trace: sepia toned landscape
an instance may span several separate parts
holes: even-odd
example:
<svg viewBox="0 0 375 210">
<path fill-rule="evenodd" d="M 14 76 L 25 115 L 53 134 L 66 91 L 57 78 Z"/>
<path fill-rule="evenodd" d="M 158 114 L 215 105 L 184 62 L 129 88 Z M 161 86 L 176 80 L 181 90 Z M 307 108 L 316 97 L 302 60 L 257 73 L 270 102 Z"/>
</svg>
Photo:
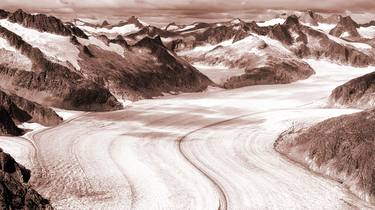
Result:
<svg viewBox="0 0 375 210">
<path fill-rule="evenodd" d="M 95 209 L 180 210 L 323 209 L 375 209 L 375 3 L 367 0 L 299 1 L 282 0 L 246 1 L 153 1 L 85 0 L 81 1 L 7 0 L 0 4 L 0 209 Z"/>
</svg>

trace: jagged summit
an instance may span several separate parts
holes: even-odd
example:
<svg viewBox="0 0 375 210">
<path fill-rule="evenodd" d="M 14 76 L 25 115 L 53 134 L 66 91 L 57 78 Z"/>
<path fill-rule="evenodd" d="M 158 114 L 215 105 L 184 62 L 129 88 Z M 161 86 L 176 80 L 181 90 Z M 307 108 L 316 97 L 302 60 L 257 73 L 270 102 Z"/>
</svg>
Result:
<svg viewBox="0 0 375 210">
<path fill-rule="evenodd" d="M 286 25 L 297 25 L 301 24 L 299 22 L 299 18 L 295 15 L 290 15 L 292 16 L 288 16 L 288 17 L 284 23 Z"/>
<path fill-rule="evenodd" d="M 235 18 L 231 20 L 230 23 L 233 24 L 240 24 L 244 22 L 244 21 L 239 18 Z"/>
<path fill-rule="evenodd" d="M 126 22 L 128 24 L 133 24 L 137 27 L 141 28 L 147 26 L 148 26 L 148 25 L 141 21 L 138 17 L 134 16 L 132 16 L 128 18 Z"/>
<path fill-rule="evenodd" d="M 347 17 L 340 17 L 340 21 L 338 22 L 337 26 L 330 31 L 330 34 L 338 37 L 344 36 L 343 37 L 351 36 L 354 37 L 358 37 L 359 35 L 357 28 L 360 26 L 349 16 L 345 16 Z"/>
<path fill-rule="evenodd" d="M 159 45 L 160 46 L 165 47 L 162 41 L 160 36 L 158 35 L 154 37 L 147 36 L 142 39 L 135 44 L 134 46 L 140 46 L 145 47 L 154 48 L 155 45 Z"/>
<path fill-rule="evenodd" d="M 21 9 L 19 9 L 12 13 L 4 11 L 1 12 L 0 18 L 3 19 L 7 18 L 10 22 L 17 23 L 24 26 L 24 27 L 31 28 L 38 30 L 42 32 L 47 32 L 65 36 L 70 36 L 74 35 L 83 38 L 87 38 L 86 34 L 74 25 L 70 24 L 65 24 L 59 19 L 53 16 L 48 16 L 44 14 L 39 14 L 33 15 L 26 12 Z"/>
<path fill-rule="evenodd" d="M 110 25 L 108 21 L 106 20 L 104 20 L 101 25 L 101 27 L 106 27 Z"/>
</svg>

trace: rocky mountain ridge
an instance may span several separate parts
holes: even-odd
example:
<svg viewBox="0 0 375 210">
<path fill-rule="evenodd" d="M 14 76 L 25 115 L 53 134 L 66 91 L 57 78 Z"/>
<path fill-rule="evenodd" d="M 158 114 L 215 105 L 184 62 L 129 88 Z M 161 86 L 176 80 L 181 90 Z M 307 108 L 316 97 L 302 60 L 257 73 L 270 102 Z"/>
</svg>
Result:
<svg viewBox="0 0 375 210">
<path fill-rule="evenodd" d="M 86 35 L 84 31 L 70 23 L 64 23 L 60 20 L 52 16 L 27 14 L 20 9 L 13 13 L 3 11 L 0 26 L 0 37 L 10 44 L 2 55 L 7 57 L 1 68 L 0 74 L 5 79 L 0 82 L 1 88 L 44 105 L 67 109 L 91 111 L 107 111 L 121 109 L 121 104 L 117 101 L 128 100 L 137 100 L 143 98 L 150 98 L 161 95 L 165 92 L 190 92 L 203 90 L 211 83 L 208 78 L 203 75 L 188 63 L 177 57 L 160 43 L 152 44 L 158 40 L 153 39 L 145 45 L 135 44 L 131 47 L 121 35 L 111 38 L 104 35 Z M 29 69 L 23 69 L 21 64 L 14 68 L 17 59 L 6 56 L 12 51 L 16 58 L 23 57 L 31 63 Z M 104 26 L 108 28 L 122 27 L 120 25 L 132 24 L 145 26 L 137 18 L 133 17 L 117 26 Z M 56 40 L 60 42 L 56 49 L 51 49 L 48 45 Z M 34 32 L 36 36 L 40 36 L 40 40 L 36 41 L 28 34 Z"/>
</svg>

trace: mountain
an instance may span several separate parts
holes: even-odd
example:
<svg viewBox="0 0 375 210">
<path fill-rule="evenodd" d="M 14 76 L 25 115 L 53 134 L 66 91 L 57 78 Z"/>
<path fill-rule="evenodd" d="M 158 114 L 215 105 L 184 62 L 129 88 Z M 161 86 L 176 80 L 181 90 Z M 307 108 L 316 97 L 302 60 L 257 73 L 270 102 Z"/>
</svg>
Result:
<svg viewBox="0 0 375 210">
<path fill-rule="evenodd" d="M 358 107 L 365 108 L 370 108 L 375 106 L 375 72 L 371 73 L 363 76 L 352 80 L 334 89 L 331 94 L 330 99 L 331 103 L 341 104 L 341 105 Z"/>
<path fill-rule="evenodd" d="M 304 58 L 327 59 L 337 63 L 355 66 L 366 66 L 373 65 L 374 63 L 372 46 L 365 42 L 353 41 L 345 40 L 334 36 L 328 33 L 326 29 L 328 20 L 317 14 L 309 11 L 300 17 L 293 15 L 287 17 L 283 24 L 272 23 L 272 21 L 266 24 L 265 23 L 245 22 L 241 20 L 236 20 L 225 22 L 206 24 L 195 24 L 186 26 L 185 29 L 181 29 L 173 31 L 174 35 L 166 36 L 161 36 L 167 41 L 166 45 L 177 52 L 190 50 L 196 47 L 203 46 L 208 44 L 213 45 L 233 38 L 237 41 L 246 38 L 252 34 L 256 34 L 260 36 L 265 36 L 281 42 L 283 46 L 287 48 L 299 57 Z M 350 21 L 346 18 L 339 16 L 341 21 L 338 25 L 342 24 L 349 25 Z M 311 26 L 311 22 L 315 25 L 319 26 Z"/>
<path fill-rule="evenodd" d="M 104 35 L 110 38 L 114 38 L 118 35 L 122 35 L 123 36 L 135 33 L 141 30 L 145 27 L 149 26 L 148 24 L 142 21 L 136 17 L 135 16 L 131 16 L 128 20 L 124 21 L 120 21 L 119 23 L 115 24 L 111 24 L 107 21 L 103 21 L 103 23 L 101 24 L 97 24 L 97 25 L 85 22 L 81 20 L 76 20 L 72 23 L 76 25 L 76 27 L 88 34 L 93 36 Z"/>
<path fill-rule="evenodd" d="M 0 208 L 8 210 L 9 209 L 53 209 L 53 208 L 47 199 L 44 198 L 34 190 L 27 184 L 31 176 L 30 171 L 23 166 L 17 163 L 10 155 L 6 153 L 0 148 Z"/>
<path fill-rule="evenodd" d="M 0 135 L 12 135 L 17 136 L 23 134 L 23 130 L 19 129 L 16 124 L 27 122 L 36 123 L 46 126 L 54 126 L 62 122 L 62 120 L 52 109 L 44 107 L 39 104 L 32 102 L 20 97 L 13 94 L 9 94 L 5 92 L 0 90 Z"/>
<path fill-rule="evenodd" d="M 253 34 L 237 41 L 233 39 L 214 45 L 192 49 L 194 50 L 180 52 L 179 54 L 192 63 L 204 64 L 211 66 L 227 66 L 232 71 L 237 71 L 242 68 L 238 75 L 233 75 L 220 83 L 225 88 L 237 88 L 247 86 L 269 84 L 283 84 L 293 82 L 301 79 L 305 79 L 314 74 L 313 69 L 306 63 L 301 60 L 290 51 L 284 48 L 281 43 L 275 41 L 263 36 Z"/>
<path fill-rule="evenodd" d="M 288 16 L 281 24 L 279 19 L 272 20 L 260 23 L 248 22 L 238 19 L 226 22 L 210 23 L 194 23 L 190 25 L 178 25 L 174 23 L 167 26 L 168 33 L 160 33 L 164 44 L 193 64 L 202 64 L 214 66 L 223 65 L 233 70 L 242 68 L 244 73 L 220 83 L 225 87 L 232 88 L 258 84 L 265 84 L 286 83 L 309 77 L 313 72 L 310 67 L 301 60 L 303 58 L 326 59 L 336 63 L 361 67 L 374 65 L 375 61 L 373 57 L 374 52 L 372 46 L 366 42 L 346 40 L 329 34 L 328 28 L 335 28 L 332 23 L 336 21 L 337 25 L 350 25 L 350 19 L 339 16 L 332 16 L 327 19 L 311 10 L 298 16 L 294 15 Z"/>
<path fill-rule="evenodd" d="M 88 78 L 98 83 L 102 83 L 111 90 L 111 92 L 121 98 L 125 98 L 135 100 L 142 98 L 150 98 L 154 96 L 160 96 L 164 93 L 169 92 L 182 92 L 201 91 L 207 88 L 211 81 L 188 63 L 167 49 L 163 44 L 160 37 L 151 38 L 147 36 L 133 45 L 126 48 L 120 55 L 114 52 L 109 52 L 89 44 L 86 53 L 81 51 L 80 56 L 82 59 L 82 73 Z"/>
<path fill-rule="evenodd" d="M 131 47 L 120 33 L 114 30 L 113 38 L 102 34 L 90 33 L 86 34 L 81 21 L 78 27 L 71 23 L 64 23 L 60 20 L 52 16 L 27 14 L 20 9 L 13 13 L 4 12 L 3 19 L 0 19 L 0 76 L 5 79 L 0 81 L 0 88 L 43 105 L 66 109 L 90 111 L 108 111 L 122 108 L 120 101 L 127 100 L 133 100 L 158 96 L 170 91 L 177 92 L 188 92 L 204 90 L 212 82 L 207 78 L 188 63 L 184 61 L 155 40 L 149 38 L 149 44 L 140 46 L 136 41 Z M 130 25 L 146 27 L 143 22 L 132 16 L 125 22 L 121 22 L 117 25 L 105 25 L 105 29 L 109 30 Z"/>
<path fill-rule="evenodd" d="M 67 25 L 57 18 L 52 16 L 48 16 L 43 14 L 39 14 L 33 15 L 27 13 L 20 9 L 12 13 L 7 13 L 9 15 L 4 15 L 0 18 L 7 18 L 11 22 L 20 24 L 27 28 L 32 28 L 37 30 L 41 32 L 46 32 L 66 36 L 73 35 L 84 38 L 88 37 L 78 28 L 72 25 Z M 1 13 L 6 13 L 4 11 Z"/>
<path fill-rule="evenodd" d="M 335 28 L 332 29 L 329 33 L 334 36 L 339 37 L 346 37 L 350 36 L 355 37 L 360 36 L 357 30 L 357 28 L 360 26 L 349 16 L 345 16 L 347 17 L 341 17 L 339 22 L 338 23 Z"/>
<path fill-rule="evenodd" d="M 275 149 L 295 161 L 314 171 L 328 176 L 341 182 L 345 185 L 355 194 L 368 202 L 375 203 L 375 181 L 373 178 L 375 175 L 375 170 L 373 166 L 375 159 L 375 131 L 375 109 L 365 111 L 361 112 L 329 119 L 319 123 L 309 128 L 292 128 L 281 135 L 275 144 Z"/>
<path fill-rule="evenodd" d="M 373 53 L 373 47 L 365 43 L 350 42 L 336 37 L 319 30 L 315 30 L 315 29 L 305 25 L 300 22 L 297 16 L 289 16 L 283 25 L 268 26 L 268 36 L 281 42 L 298 56 L 304 58 L 327 59 L 333 62 L 341 64 L 364 67 L 366 66 L 373 65 L 375 62 L 372 55 Z"/>
</svg>

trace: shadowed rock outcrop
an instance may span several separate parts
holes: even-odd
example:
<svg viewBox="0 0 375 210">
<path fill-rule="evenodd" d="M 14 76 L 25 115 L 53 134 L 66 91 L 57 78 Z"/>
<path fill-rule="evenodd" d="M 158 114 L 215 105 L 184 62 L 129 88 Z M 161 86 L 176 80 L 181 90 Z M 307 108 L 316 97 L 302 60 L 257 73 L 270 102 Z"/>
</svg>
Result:
<svg viewBox="0 0 375 210">
<path fill-rule="evenodd" d="M 12 118 L 8 112 L 4 107 L 0 106 L 0 136 L 19 136 L 23 134 L 24 132 L 24 131 L 16 126 Z"/>
<path fill-rule="evenodd" d="M 47 199 L 44 198 L 34 190 L 27 184 L 30 178 L 30 171 L 23 166 L 17 163 L 10 155 L 6 153 L 0 148 L 0 208 L 6 210 L 12 210 L 31 209 L 40 210 L 44 209 L 48 210 L 52 210 L 53 208 Z"/>
<path fill-rule="evenodd" d="M 7 18 L 10 14 L 10 12 L 0 9 L 0 19 L 2 19 Z"/>
<path fill-rule="evenodd" d="M 62 122 L 62 120 L 52 109 L 44 107 L 39 104 L 35 103 L 13 94 L 9 94 L 4 92 L 0 89 L 0 105 L 10 114 L 11 118 L 20 123 L 25 122 L 33 122 L 41 124 L 45 126 L 54 126 Z"/>
</svg>

